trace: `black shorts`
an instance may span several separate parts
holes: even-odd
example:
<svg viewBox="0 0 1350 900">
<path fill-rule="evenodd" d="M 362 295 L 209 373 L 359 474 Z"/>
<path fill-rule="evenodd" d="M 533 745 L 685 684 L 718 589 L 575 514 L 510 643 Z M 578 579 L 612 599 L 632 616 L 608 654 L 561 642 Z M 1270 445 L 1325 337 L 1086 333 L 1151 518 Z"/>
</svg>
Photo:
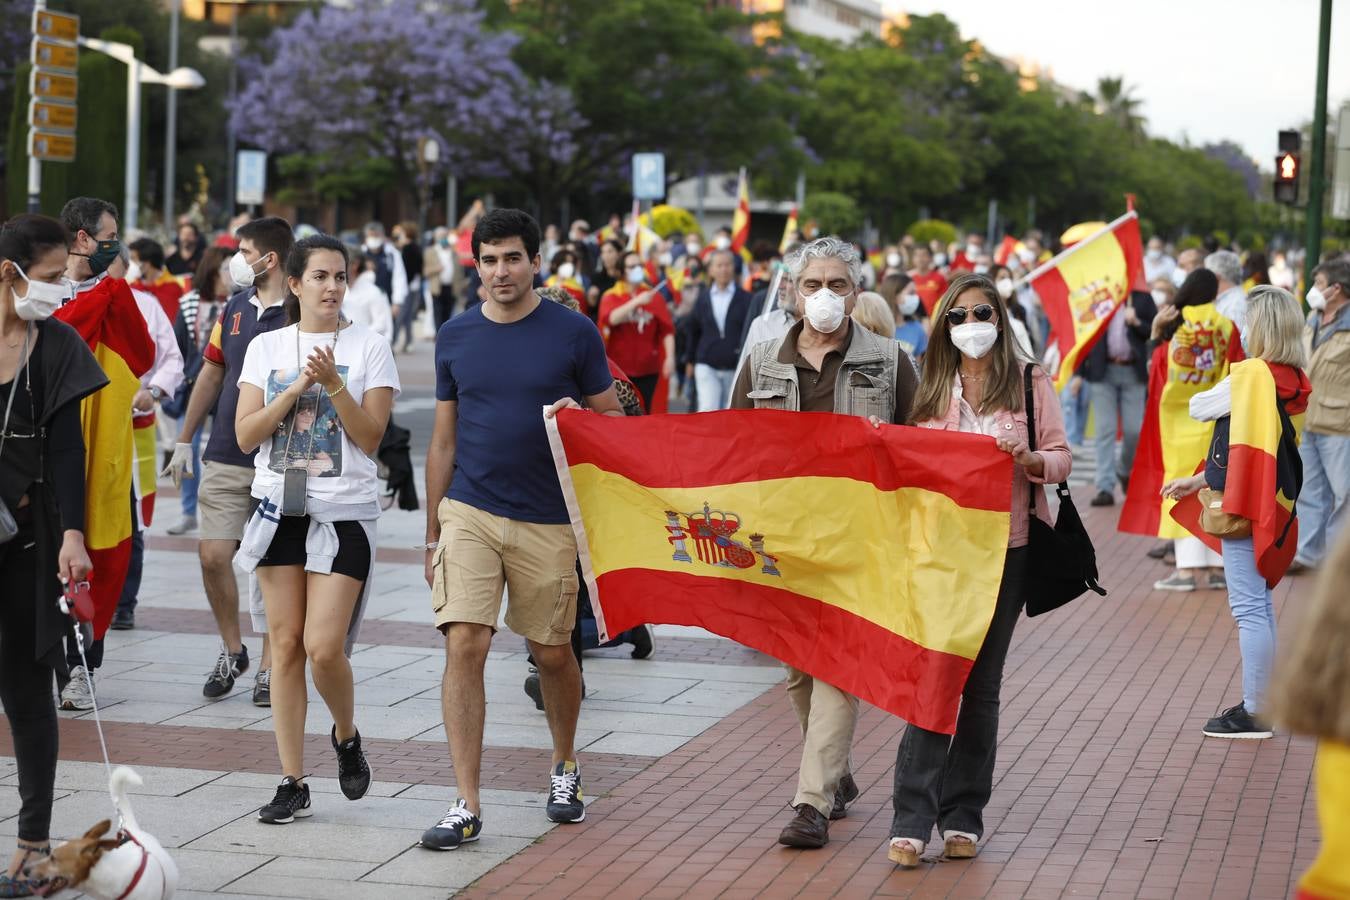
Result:
<svg viewBox="0 0 1350 900">
<path fill-rule="evenodd" d="M 364 527 L 358 521 L 341 521 L 333 523 L 338 539 L 338 551 L 332 563 L 331 574 L 342 574 L 362 582 L 368 578 L 371 564 L 371 549 Z M 311 517 L 307 516 L 283 516 L 265 555 L 259 562 L 258 566 L 304 566 L 307 558 L 306 541 Z"/>
</svg>

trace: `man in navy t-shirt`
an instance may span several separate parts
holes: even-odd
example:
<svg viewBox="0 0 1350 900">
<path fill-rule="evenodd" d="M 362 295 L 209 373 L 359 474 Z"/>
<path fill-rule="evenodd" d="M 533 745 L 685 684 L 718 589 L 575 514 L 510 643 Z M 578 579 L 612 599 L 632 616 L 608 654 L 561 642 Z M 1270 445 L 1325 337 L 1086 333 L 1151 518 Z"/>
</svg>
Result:
<svg viewBox="0 0 1350 900">
<path fill-rule="evenodd" d="M 581 698 L 580 672 L 570 646 L 577 597 L 576 546 L 543 421 L 563 408 L 585 406 L 600 414 L 622 416 L 599 333 L 587 317 L 540 298 L 533 289 L 540 267 L 540 229 L 530 216 L 518 210 L 502 209 L 484 214 L 473 231 L 472 244 L 477 269 L 485 288 L 483 302 L 441 326 L 436 345 L 437 408 L 426 468 L 428 498 L 444 497 L 428 514 L 426 578 L 431 587 L 437 627 L 445 634 L 447 661 L 443 684 L 443 713 L 461 799 L 422 836 L 423 847 L 448 850 L 478 838 L 482 825 L 479 789 L 485 704 L 483 672 L 506 586 L 509 591 L 506 625 L 527 639 L 539 673 L 554 748 L 546 814 L 554 822 L 580 822 L 585 816 L 580 775 L 573 746 Z"/>
</svg>

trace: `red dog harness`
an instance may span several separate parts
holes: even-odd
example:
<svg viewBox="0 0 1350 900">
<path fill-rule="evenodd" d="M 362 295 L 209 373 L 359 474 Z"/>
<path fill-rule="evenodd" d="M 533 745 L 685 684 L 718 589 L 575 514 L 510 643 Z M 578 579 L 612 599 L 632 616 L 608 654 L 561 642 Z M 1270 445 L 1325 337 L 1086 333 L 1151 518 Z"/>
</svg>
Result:
<svg viewBox="0 0 1350 900">
<path fill-rule="evenodd" d="M 124 844 L 128 842 L 135 844 L 141 850 L 141 858 L 137 869 L 131 881 L 125 890 L 115 900 L 125 900 L 137 887 L 147 868 L 150 855 L 143 845 L 129 832 L 124 830 L 120 834 Z M 167 883 L 163 886 L 167 889 Z M 163 873 L 160 874 L 163 880 Z"/>
</svg>

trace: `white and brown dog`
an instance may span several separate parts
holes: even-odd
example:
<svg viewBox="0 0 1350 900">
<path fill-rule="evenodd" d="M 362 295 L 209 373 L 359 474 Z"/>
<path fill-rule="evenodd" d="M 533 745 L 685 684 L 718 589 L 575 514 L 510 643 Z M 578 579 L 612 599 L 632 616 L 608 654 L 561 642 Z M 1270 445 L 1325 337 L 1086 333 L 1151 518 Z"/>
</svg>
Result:
<svg viewBox="0 0 1350 900">
<path fill-rule="evenodd" d="M 157 839 L 139 826 L 131 809 L 127 794 L 128 788 L 142 785 L 141 777 L 129 767 L 118 767 L 111 776 L 110 785 L 116 807 L 123 824 L 122 830 L 110 839 L 102 837 L 112 829 L 111 821 L 104 819 L 81 836 L 55 847 L 48 858 L 29 867 L 27 873 L 30 878 L 49 880 L 42 892 L 45 896 L 66 888 L 77 889 L 98 900 L 167 900 L 175 894 L 179 876 L 176 864 Z"/>
</svg>

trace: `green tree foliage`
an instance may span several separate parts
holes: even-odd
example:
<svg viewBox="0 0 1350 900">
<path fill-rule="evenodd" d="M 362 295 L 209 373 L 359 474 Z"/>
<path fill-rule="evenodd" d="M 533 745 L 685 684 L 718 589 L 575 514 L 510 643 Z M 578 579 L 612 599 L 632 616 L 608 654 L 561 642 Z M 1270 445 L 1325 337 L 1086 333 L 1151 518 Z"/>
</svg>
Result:
<svg viewBox="0 0 1350 900">
<path fill-rule="evenodd" d="M 852 196 L 842 193 L 823 191 L 809 194 L 801 214 L 804 219 L 815 223 L 819 234 L 834 234 L 848 236 L 856 234 L 863 224 L 863 216 Z"/>
</svg>

